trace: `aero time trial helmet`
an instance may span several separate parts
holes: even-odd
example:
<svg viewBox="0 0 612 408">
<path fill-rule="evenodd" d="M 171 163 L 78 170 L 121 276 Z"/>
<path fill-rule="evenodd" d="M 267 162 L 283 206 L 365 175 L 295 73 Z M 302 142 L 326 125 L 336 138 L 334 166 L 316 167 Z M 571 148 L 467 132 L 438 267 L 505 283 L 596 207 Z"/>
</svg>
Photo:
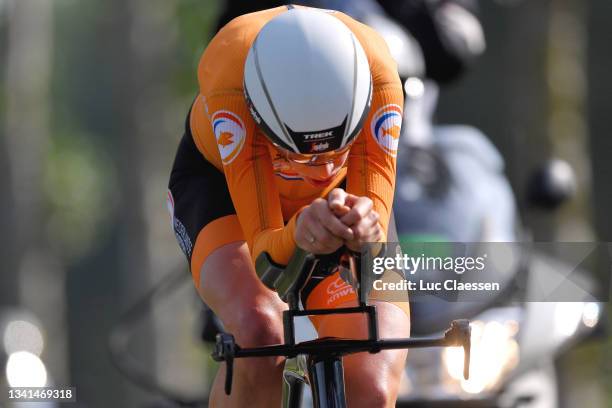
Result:
<svg viewBox="0 0 612 408">
<path fill-rule="evenodd" d="M 244 92 L 252 116 L 269 139 L 277 146 L 288 151 L 300 154 L 314 155 L 343 149 L 354 139 L 361 129 L 369 111 L 371 101 L 372 83 L 370 70 L 366 54 L 356 37 L 345 24 L 325 11 L 318 9 L 294 8 L 273 18 L 261 29 L 250 49 L 245 63 Z"/>
</svg>

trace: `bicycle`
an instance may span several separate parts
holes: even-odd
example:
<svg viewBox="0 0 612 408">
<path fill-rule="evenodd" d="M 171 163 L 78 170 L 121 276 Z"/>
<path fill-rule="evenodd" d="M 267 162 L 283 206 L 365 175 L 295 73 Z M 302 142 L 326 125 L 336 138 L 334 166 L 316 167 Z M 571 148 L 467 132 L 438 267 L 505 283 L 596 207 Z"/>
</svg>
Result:
<svg viewBox="0 0 612 408">
<path fill-rule="evenodd" d="M 217 335 L 216 342 L 212 357 L 216 361 L 226 363 L 225 393 L 231 395 L 233 372 L 233 361 L 237 358 L 284 356 L 288 358 L 283 372 L 282 407 L 287 408 L 298 408 L 301 404 L 304 385 L 308 383 L 311 387 L 314 408 L 346 408 L 346 402 L 342 356 L 360 352 L 376 353 L 386 349 L 403 349 L 429 347 L 450 347 L 459 346 L 464 348 L 464 378 L 469 379 L 470 350 L 471 346 L 470 339 L 471 332 L 468 320 L 453 320 L 449 329 L 440 337 L 418 338 L 379 339 L 376 306 L 367 304 L 367 287 L 360 284 L 360 276 L 355 258 L 351 255 L 343 256 L 344 264 L 350 272 L 350 278 L 357 283 L 359 296 L 359 305 L 355 307 L 328 309 L 299 310 L 299 293 L 319 264 L 319 258 L 298 248 L 286 268 L 274 264 L 267 253 L 262 253 L 256 260 L 257 273 L 263 283 L 277 291 L 282 300 L 289 304 L 289 309 L 283 312 L 284 344 L 273 345 L 250 348 L 241 348 L 230 333 L 221 333 Z M 299 316 L 342 314 L 354 313 L 366 314 L 368 319 L 368 339 L 346 339 L 330 337 L 295 343 L 294 317 Z"/>
</svg>

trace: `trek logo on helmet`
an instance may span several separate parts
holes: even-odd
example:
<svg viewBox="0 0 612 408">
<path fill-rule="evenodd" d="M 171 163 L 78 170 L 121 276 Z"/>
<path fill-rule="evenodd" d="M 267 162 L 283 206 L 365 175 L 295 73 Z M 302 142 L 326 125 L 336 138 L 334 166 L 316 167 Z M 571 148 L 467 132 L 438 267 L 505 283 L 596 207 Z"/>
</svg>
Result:
<svg viewBox="0 0 612 408">
<path fill-rule="evenodd" d="M 230 164 L 238 155 L 242 149 L 244 145 L 246 137 L 246 132 L 244 124 L 241 118 L 230 111 L 222 110 L 215 112 L 212 116 L 211 121 L 222 161 L 224 165 Z"/>
<path fill-rule="evenodd" d="M 395 104 L 388 104 L 378 110 L 373 117 L 371 124 L 371 131 L 372 135 L 381 149 L 391 156 L 396 157 L 399 143 L 402 120 L 402 111 L 400 106 Z"/>
<path fill-rule="evenodd" d="M 306 153 L 312 152 L 321 153 L 336 150 L 341 148 L 342 136 L 344 134 L 347 120 L 346 116 L 342 123 L 338 126 L 331 128 L 314 131 L 300 132 L 293 131 L 288 125 L 285 125 L 292 139 L 300 151 Z"/>
<path fill-rule="evenodd" d="M 329 131 L 325 131 L 327 132 L 324 132 L 309 134 L 304 135 L 305 139 L 308 140 L 319 139 L 323 138 L 332 137 L 333 136 L 333 132 Z"/>
</svg>

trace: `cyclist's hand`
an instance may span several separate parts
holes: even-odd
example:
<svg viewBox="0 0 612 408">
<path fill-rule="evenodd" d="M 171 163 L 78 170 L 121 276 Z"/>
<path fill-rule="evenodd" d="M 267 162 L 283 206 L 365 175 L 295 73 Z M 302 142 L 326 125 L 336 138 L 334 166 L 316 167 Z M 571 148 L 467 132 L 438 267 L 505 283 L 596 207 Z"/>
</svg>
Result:
<svg viewBox="0 0 612 408">
<path fill-rule="evenodd" d="M 326 254 L 333 253 L 343 245 L 345 241 L 349 241 L 355 238 L 352 230 L 335 215 L 330 209 L 327 201 L 319 197 L 303 210 L 298 217 L 294 239 L 297 245 L 304 250 L 316 254 Z"/>
<path fill-rule="evenodd" d="M 345 215 L 350 211 L 350 207 L 346 203 L 348 195 L 344 189 L 338 188 L 334 188 L 328 195 L 328 205 L 331 210 L 336 216 L 340 218 Z"/>
<path fill-rule="evenodd" d="M 340 189 L 334 189 L 328 198 L 329 204 L 335 214 L 340 216 L 341 221 L 352 229 L 354 235 L 353 239 L 346 240 L 345 245 L 352 250 L 360 252 L 362 243 L 377 242 L 382 238 L 383 233 L 382 228 L 379 223 L 379 215 L 373 208 L 372 200 L 367 197 L 359 197 L 347 193 Z"/>
</svg>

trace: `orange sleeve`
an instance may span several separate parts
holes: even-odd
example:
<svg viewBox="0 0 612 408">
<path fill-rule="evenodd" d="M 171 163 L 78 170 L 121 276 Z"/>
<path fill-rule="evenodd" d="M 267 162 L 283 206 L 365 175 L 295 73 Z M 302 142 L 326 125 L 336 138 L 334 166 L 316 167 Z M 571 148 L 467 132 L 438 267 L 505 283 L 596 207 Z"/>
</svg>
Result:
<svg viewBox="0 0 612 408">
<path fill-rule="evenodd" d="M 263 251 L 267 251 L 275 261 L 282 264 L 287 263 L 296 248 L 293 238 L 297 214 L 284 226 L 280 199 L 274 179 L 271 157 L 264 136 L 257 132 L 256 125 L 249 112 L 242 91 L 244 64 L 249 48 L 263 25 L 276 15 L 286 11 L 287 7 L 283 6 L 237 17 L 221 29 L 208 45 L 199 63 L 198 70 L 199 96 L 193 106 L 190 120 L 190 124 L 196 145 L 202 154 L 220 170 L 224 172 L 228 187 L 243 233 L 254 260 Z"/>
<path fill-rule="evenodd" d="M 265 136 L 258 131 L 256 125 L 249 112 L 243 96 L 241 92 L 227 92 L 221 95 L 205 98 L 205 109 L 209 114 L 209 126 L 202 130 L 209 133 L 203 139 L 216 142 L 217 147 L 230 194 L 242 229 L 254 260 L 262 251 L 267 251 L 276 263 L 286 264 L 295 250 L 294 234 L 297 212 L 285 226 L 283 219 L 279 194 L 275 183 L 272 162 Z"/>
<path fill-rule="evenodd" d="M 390 218 L 395 186 L 397 143 L 401 122 L 403 101 L 401 92 L 392 88 L 387 88 L 374 92 L 371 112 L 362 131 L 351 150 L 348 163 L 347 192 L 359 196 L 369 197 L 373 202 L 374 208 L 380 215 L 380 223 L 386 234 Z"/>
<path fill-rule="evenodd" d="M 380 215 L 380 223 L 386 234 L 388 227 L 393 201 L 396 172 L 396 159 L 403 113 L 403 93 L 395 62 L 391 56 L 383 39 L 372 29 L 364 25 L 339 15 L 351 28 L 360 41 L 368 56 L 373 82 L 373 92 L 371 109 L 361 132 L 350 151 L 347 180 L 347 192 L 360 196 L 368 196 L 373 202 L 374 208 Z"/>
</svg>

